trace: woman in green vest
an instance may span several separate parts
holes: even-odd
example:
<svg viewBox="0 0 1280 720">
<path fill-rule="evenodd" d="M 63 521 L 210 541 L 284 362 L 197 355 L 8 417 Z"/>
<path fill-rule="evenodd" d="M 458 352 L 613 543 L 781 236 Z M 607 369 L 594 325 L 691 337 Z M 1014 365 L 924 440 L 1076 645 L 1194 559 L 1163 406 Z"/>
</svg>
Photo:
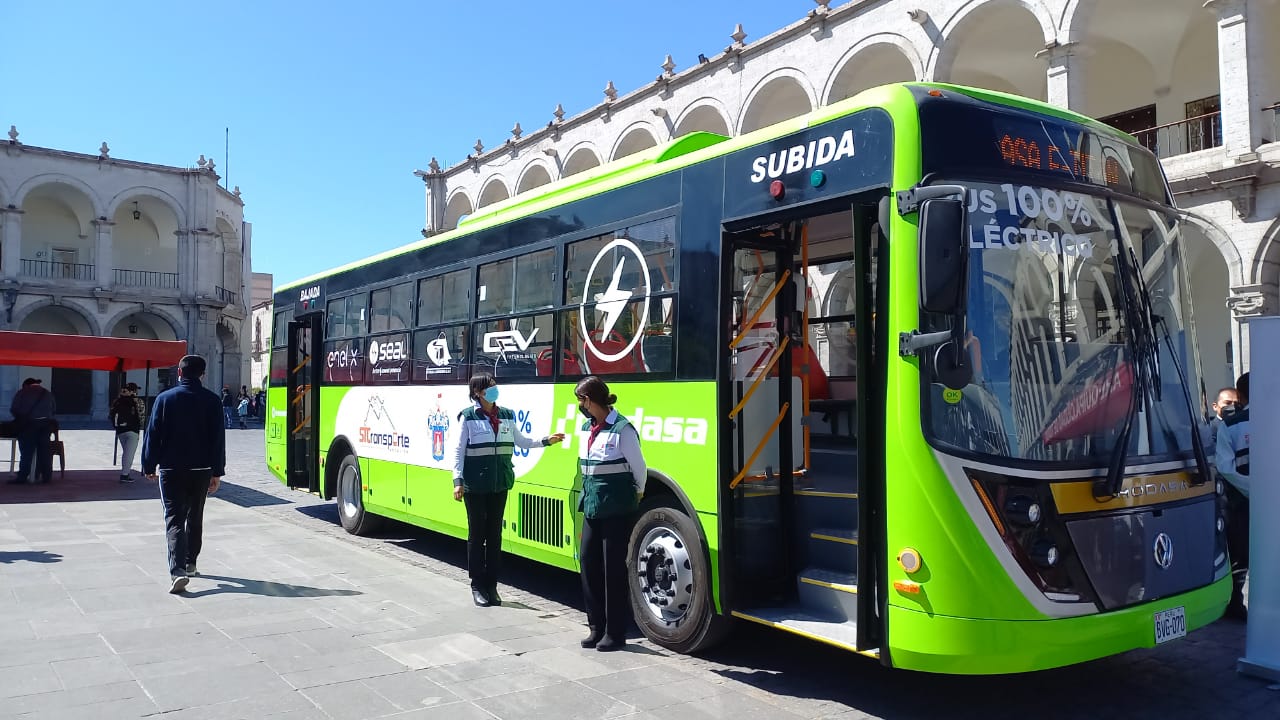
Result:
<svg viewBox="0 0 1280 720">
<path fill-rule="evenodd" d="M 557 444 L 565 438 L 559 433 L 536 440 L 521 434 L 513 411 L 496 405 L 499 393 L 495 380 L 490 374 L 480 373 L 471 378 L 469 386 L 470 398 L 475 404 L 459 414 L 460 425 L 455 448 L 453 499 L 465 502 L 468 524 L 468 567 L 474 603 L 482 607 L 501 605 L 501 600 L 496 589 L 501 553 L 501 537 L 506 496 L 515 483 L 512 456 L 515 447 L 528 448 Z"/>
<path fill-rule="evenodd" d="M 590 419 L 581 428 L 589 436 L 580 446 L 579 463 L 582 485 L 580 509 L 584 515 L 580 554 L 581 575 L 590 632 L 581 642 L 582 647 L 605 651 L 616 650 L 624 646 L 631 611 L 626 568 L 626 556 L 630 533 L 646 479 L 646 464 L 641 452 L 637 430 L 611 406 L 618 400 L 599 377 L 589 376 L 579 382 L 575 390 L 581 412 Z"/>
</svg>

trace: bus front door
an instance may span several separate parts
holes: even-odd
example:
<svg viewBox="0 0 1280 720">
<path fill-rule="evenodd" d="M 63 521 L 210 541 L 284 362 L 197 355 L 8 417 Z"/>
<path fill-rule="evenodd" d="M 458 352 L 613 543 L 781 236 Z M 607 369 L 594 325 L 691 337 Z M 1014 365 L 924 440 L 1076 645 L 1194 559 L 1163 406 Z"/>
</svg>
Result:
<svg viewBox="0 0 1280 720">
<path fill-rule="evenodd" d="M 801 382 L 792 369 L 797 281 L 791 271 L 794 227 L 769 227 L 729 236 L 732 266 L 728 269 L 727 286 L 731 293 L 729 326 L 729 386 L 727 427 L 731 428 L 728 469 L 724 476 L 733 507 L 733 605 L 740 608 L 784 604 L 795 594 L 792 529 L 793 486 L 801 445 Z"/>
<path fill-rule="evenodd" d="M 289 487 L 315 492 L 321 490 L 318 446 L 319 390 L 321 365 L 320 340 L 323 326 L 321 315 L 316 314 L 289 322 L 288 330 L 287 420 L 288 424 L 287 465 L 287 483 Z"/>
</svg>

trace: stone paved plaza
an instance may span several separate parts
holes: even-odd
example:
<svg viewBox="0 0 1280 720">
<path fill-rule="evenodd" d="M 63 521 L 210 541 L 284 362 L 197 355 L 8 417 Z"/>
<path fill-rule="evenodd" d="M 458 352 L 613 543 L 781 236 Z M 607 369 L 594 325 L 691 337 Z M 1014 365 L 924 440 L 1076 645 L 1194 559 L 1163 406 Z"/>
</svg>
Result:
<svg viewBox="0 0 1280 720">
<path fill-rule="evenodd" d="M 349 719 L 391 717 L 410 719 L 752 718 L 1280 718 L 1280 693 L 1233 670 L 1244 646 L 1244 625 L 1225 620 L 1172 644 L 1066 669 L 1015 676 L 973 678 L 935 676 L 883 669 L 872 660 L 754 626 L 739 627 L 729 641 L 700 657 L 677 656 L 640 639 L 625 653 L 583 651 L 576 645 L 584 629 L 576 575 L 512 558 L 504 574 L 504 608 L 476 609 L 465 584 L 463 542 L 399 524 L 374 538 L 354 538 L 340 530 L 332 504 L 281 487 L 264 469 L 261 429 L 229 431 L 229 468 L 223 487 L 208 504 L 201 572 L 183 596 L 168 595 L 161 507 L 154 483 L 118 484 L 111 469 L 111 434 L 103 430 L 64 431 L 69 464 L 65 477 L 45 486 L 0 486 L 0 718 L 208 718 Z"/>
</svg>

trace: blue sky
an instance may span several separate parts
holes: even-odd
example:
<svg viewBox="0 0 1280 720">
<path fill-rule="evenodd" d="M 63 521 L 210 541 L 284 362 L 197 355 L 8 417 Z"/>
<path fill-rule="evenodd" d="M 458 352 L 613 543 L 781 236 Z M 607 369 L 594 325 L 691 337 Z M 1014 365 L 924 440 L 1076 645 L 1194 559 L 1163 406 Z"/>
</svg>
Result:
<svg viewBox="0 0 1280 720">
<path fill-rule="evenodd" d="M 702 0 L 672 4 L 588 0 L 459 2 L 452 0 L 293 3 L 243 0 L 209 3 L 6 0 L 0 54 L 0 126 L 16 125 L 26 144 L 93 153 L 105 139 L 114 157 L 179 166 L 192 165 L 200 154 L 213 157 L 231 185 L 240 185 L 254 231 L 253 267 L 282 283 L 419 239 L 424 220 L 423 185 L 411 172 L 436 156 L 445 167 L 463 159 L 479 136 L 490 147 L 503 143 L 516 120 L 530 130 L 546 123 L 558 101 L 571 116 L 600 102 L 609 79 L 624 94 L 654 79 L 667 52 L 682 70 L 726 47 L 735 22 L 743 22 L 749 43 L 801 18 L 815 5 L 811 0 Z M 230 127 L 230 157 L 224 158 L 224 128 Z"/>
</svg>

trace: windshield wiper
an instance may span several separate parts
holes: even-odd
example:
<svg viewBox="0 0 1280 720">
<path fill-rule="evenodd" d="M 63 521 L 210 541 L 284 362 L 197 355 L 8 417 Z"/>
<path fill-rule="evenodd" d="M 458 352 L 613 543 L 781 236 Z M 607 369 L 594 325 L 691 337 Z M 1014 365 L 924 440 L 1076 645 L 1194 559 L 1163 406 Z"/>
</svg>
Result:
<svg viewBox="0 0 1280 720">
<path fill-rule="evenodd" d="M 1141 283 L 1140 270 L 1136 268 L 1136 257 L 1130 253 L 1128 258 L 1119 233 L 1111 239 L 1115 244 L 1116 273 L 1121 287 L 1121 303 L 1128 331 L 1123 333 L 1133 359 L 1129 362 L 1130 388 L 1129 402 L 1124 421 L 1110 456 L 1106 478 L 1093 484 L 1093 496 L 1098 499 L 1112 497 L 1119 493 L 1123 485 L 1129 443 L 1135 419 L 1142 403 L 1146 401 L 1152 377 L 1158 373 L 1158 361 L 1150 356 L 1155 345 L 1149 322 L 1150 315 L 1145 312 L 1149 307 L 1139 290 Z"/>
</svg>

